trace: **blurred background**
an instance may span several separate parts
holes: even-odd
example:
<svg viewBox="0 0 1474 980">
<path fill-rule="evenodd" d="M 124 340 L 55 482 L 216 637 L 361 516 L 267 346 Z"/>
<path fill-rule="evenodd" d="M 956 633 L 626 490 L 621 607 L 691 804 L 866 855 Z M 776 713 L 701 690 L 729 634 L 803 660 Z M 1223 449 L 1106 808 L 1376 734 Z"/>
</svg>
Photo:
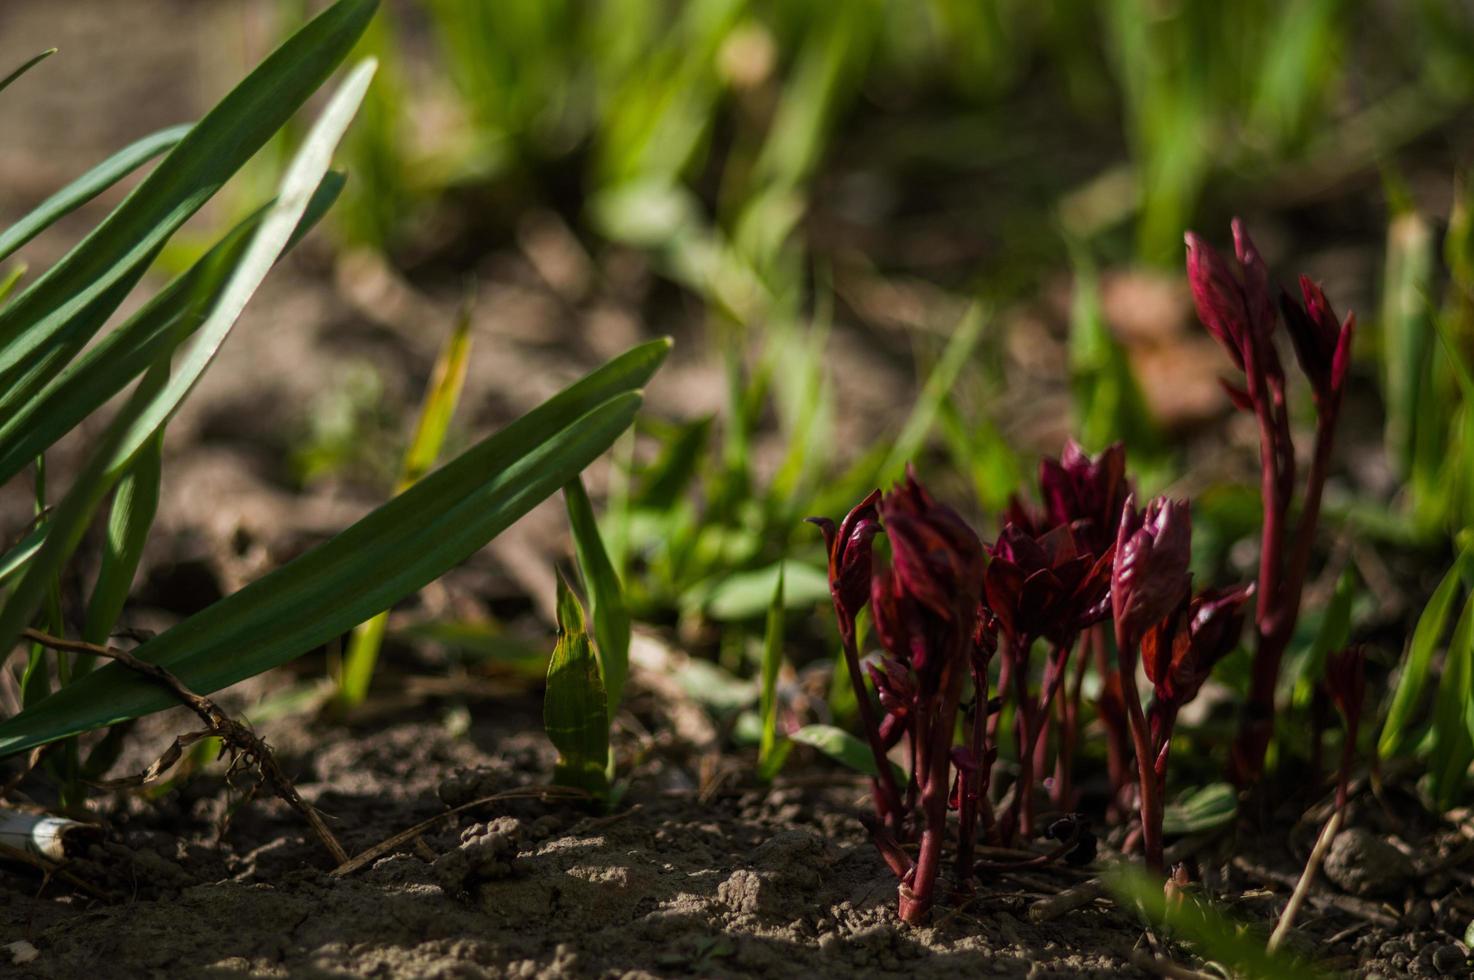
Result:
<svg viewBox="0 0 1474 980">
<path fill-rule="evenodd" d="M 1231 366 L 1195 320 L 1182 269 L 1185 228 L 1226 247 L 1230 217 L 1243 216 L 1282 284 L 1305 271 L 1363 325 L 1303 632 L 1314 637 L 1335 581 L 1355 573 L 1355 633 L 1384 643 L 1389 664 L 1474 510 L 1474 228 L 1465 191 L 1474 111 L 1474 7 L 1456 0 L 1059 0 L 387 0 L 364 45 L 382 65 L 341 161 L 351 179 L 326 228 L 275 273 L 169 436 L 163 503 L 133 615 L 144 625 L 190 613 L 308 546 L 388 496 L 436 355 L 464 306 L 471 313 L 471 366 L 447 452 L 503 423 L 634 341 L 669 332 L 678 342 L 637 429 L 590 478 L 635 618 L 717 665 L 694 681 L 712 701 L 743 705 L 780 559 L 786 559 L 793 661 L 827 663 L 834 649 L 823 607 L 823 557 L 807 514 L 836 516 L 915 459 L 925 478 L 991 535 L 1001 507 L 1072 434 L 1093 451 L 1121 437 L 1144 489 L 1194 495 L 1198 570 L 1212 580 L 1249 579 L 1255 562 L 1257 432 L 1233 415 L 1216 379 Z M 0 104 L 0 219 L 12 219 L 128 141 L 202 113 L 316 6 L 301 0 L 6 0 L 0 8 L 0 53 L 12 63 L 53 44 L 62 52 Z M 545 659 L 554 568 L 570 554 L 560 503 L 552 501 L 391 619 L 390 650 L 404 666 L 492 674 Z M 290 132 L 234 191 L 161 259 L 161 275 L 179 269 L 267 192 L 291 143 Z M 29 246 L 25 258 L 40 269 L 119 199 L 108 194 Z M 1308 389 L 1292 391 L 1303 422 L 1313 423 Z M 21 491 L 6 506 L 22 524 L 30 501 Z"/>
</svg>

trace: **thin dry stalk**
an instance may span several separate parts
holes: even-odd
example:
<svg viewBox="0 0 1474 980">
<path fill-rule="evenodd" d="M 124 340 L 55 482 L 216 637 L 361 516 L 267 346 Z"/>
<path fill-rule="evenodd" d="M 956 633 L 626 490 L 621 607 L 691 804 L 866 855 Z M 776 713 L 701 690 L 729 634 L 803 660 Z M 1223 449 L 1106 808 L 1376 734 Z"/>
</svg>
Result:
<svg viewBox="0 0 1474 980">
<path fill-rule="evenodd" d="M 338 864 L 348 861 L 348 856 L 317 810 L 303 799 L 282 769 L 268 744 L 244 725 L 230 717 L 209 698 L 192 691 L 175 675 L 160 665 L 143 660 L 132 653 L 115 648 L 52 636 L 34 629 L 25 629 L 22 634 L 28 639 L 54 650 L 89 654 L 115 661 L 162 686 L 199 717 L 206 726 L 203 730 L 178 737 L 162 757 L 139 776 L 110 782 L 107 786 L 139 785 L 156 779 L 176 763 L 187 746 L 208 737 L 220 738 L 223 752 L 232 755 L 230 772 L 245 767 L 256 770 L 261 780 L 278 797 L 303 816 Z"/>
<path fill-rule="evenodd" d="M 1308 895 L 1316 874 L 1331 843 L 1340 829 L 1344 808 L 1338 807 L 1324 826 L 1313 847 L 1303 871 L 1267 943 L 1267 950 L 1272 953 L 1277 950 L 1293 925 L 1300 909 Z"/>
<path fill-rule="evenodd" d="M 589 793 L 575 788 L 556 786 L 533 786 L 494 794 L 468 802 L 426 819 L 372 846 L 351 859 L 346 857 L 329 875 L 335 878 L 346 877 L 381 857 L 418 838 L 441 821 L 466 811 L 509 799 L 537 798 L 563 800 L 588 800 Z"/>
</svg>

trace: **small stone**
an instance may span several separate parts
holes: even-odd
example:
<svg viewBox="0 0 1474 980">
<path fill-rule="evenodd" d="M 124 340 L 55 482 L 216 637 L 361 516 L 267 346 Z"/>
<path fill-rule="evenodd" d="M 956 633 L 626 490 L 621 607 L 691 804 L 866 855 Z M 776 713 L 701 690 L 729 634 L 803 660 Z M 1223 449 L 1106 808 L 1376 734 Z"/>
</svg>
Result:
<svg viewBox="0 0 1474 980">
<path fill-rule="evenodd" d="M 1415 868 L 1407 856 L 1380 837 L 1364 829 L 1352 828 L 1337 835 L 1324 861 L 1324 868 L 1327 878 L 1345 891 L 1360 896 L 1381 896 L 1396 893 L 1414 876 Z"/>
</svg>

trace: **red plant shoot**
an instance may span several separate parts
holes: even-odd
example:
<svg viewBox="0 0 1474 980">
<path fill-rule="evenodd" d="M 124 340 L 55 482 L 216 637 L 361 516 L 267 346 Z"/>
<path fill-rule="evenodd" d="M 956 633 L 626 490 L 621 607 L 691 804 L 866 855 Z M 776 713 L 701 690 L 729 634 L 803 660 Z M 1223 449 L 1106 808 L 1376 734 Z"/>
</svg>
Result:
<svg viewBox="0 0 1474 980">
<path fill-rule="evenodd" d="M 1231 776 L 1241 787 L 1258 781 L 1273 729 L 1275 692 L 1282 658 L 1295 627 L 1350 362 L 1350 347 L 1355 325 L 1354 313 L 1339 322 L 1318 285 L 1301 276 L 1302 305 L 1281 292 L 1278 305 L 1271 296 L 1267 268 L 1240 220 L 1232 223 L 1238 272 L 1196 234 L 1187 233 L 1187 272 L 1200 320 L 1225 349 L 1245 379 L 1242 387 L 1224 382 L 1234 406 L 1255 416 L 1260 432 L 1261 494 L 1263 509 L 1255 623 L 1256 641 L 1250 690 L 1231 760 Z M 1290 432 L 1285 373 L 1273 339 L 1282 312 L 1297 359 L 1312 388 L 1317 417 L 1314 449 L 1303 492 L 1297 527 L 1290 529 L 1296 482 L 1296 452 Z"/>
</svg>

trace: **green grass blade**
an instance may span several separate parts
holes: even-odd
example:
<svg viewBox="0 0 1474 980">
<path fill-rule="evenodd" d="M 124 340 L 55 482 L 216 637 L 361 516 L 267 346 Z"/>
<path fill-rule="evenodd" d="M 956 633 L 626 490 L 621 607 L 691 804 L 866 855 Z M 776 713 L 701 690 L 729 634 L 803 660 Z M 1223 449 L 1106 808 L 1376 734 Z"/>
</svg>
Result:
<svg viewBox="0 0 1474 980">
<path fill-rule="evenodd" d="M 362 704 L 367 696 L 387 628 L 388 610 L 379 613 L 355 627 L 350 637 L 343 660 L 343 666 L 336 696 L 337 705 L 347 708 L 351 708 Z"/>
<path fill-rule="evenodd" d="M 1166 805 L 1163 809 L 1162 827 L 1164 833 L 1178 835 L 1199 833 L 1218 828 L 1231 822 L 1238 813 L 1238 794 L 1232 785 L 1225 783 L 1212 783 L 1201 787 Z"/>
<path fill-rule="evenodd" d="M 0 92 L 5 89 L 38 64 L 57 53 L 58 49 L 53 47 L 38 54 L 22 64 L 0 80 Z"/>
<path fill-rule="evenodd" d="M 809 724 L 788 735 L 790 741 L 815 748 L 833 760 L 854 771 L 874 777 L 878 774 L 874 757 L 869 747 L 865 742 L 848 732 L 834 726 L 822 724 Z M 902 768 L 892 762 L 893 771 L 904 786 L 906 777 Z"/>
<path fill-rule="evenodd" d="M 162 431 L 154 436 L 136 458 L 114 491 L 100 569 L 88 604 L 82 635 L 84 641 L 96 644 L 105 644 L 123 608 L 141 559 L 144 546 L 156 515 L 162 474 Z"/>
<path fill-rule="evenodd" d="M 1402 749 L 1407 739 L 1407 729 L 1417 710 L 1429 677 L 1433 657 L 1459 594 L 1461 580 L 1474 574 L 1474 548 L 1466 548 L 1431 596 L 1415 627 L 1401 674 L 1398 679 L 1378 742 L 1378 757 L 1388 758 Z"/>
<path fill-rule="evenodd" d="M 200 379 L 249 300 L 286 247 L 326 173 L 334 149 L 347 128 L 373 74 L 374 64 L 368 60 L 353 70 L 331 98 L 285 174 L 277 201 L 271 206 L 188 351 L 173 374 L 166 377 L 155 367 L 107 430 L 72 487 L 55 510 L 52 532 L 0 610 L 0 647 L 8 648 L 30 620 L 50 579 L 56 575 L 78 544 L 102 499 L 156 432 L 160 431 Z M 148 382 L 157 374 L 160 380 L 156 387 Z"/>
<path fill-rule="evenodd" d="M 903 476 L 906 464 L 914 460 L 931 432 L 943 404 L 950 395 L 956 380 L 972 355 L 980 338 L 986 319 L 980 306 L 974 304 L 969 309 L 951 336 L 940 358 L 928 376 L 914 408 L 880 470 L 880 482 L 885 485 Z"/>
<path fill-rule="evenodd" d="M 8 257 L 62 217 L 74 211 L 150 160 L 179 143 L 191 129 L 191 125 L 185 124 L 164 129 L 143 138 L 119 151 L 60 190 L 0 234 L 0 261 Z"/>
<path fill-rule="evenodd" d="M 662 339 L 637 347 L 564 391 L 436 471 L 341 534 L 141 646 L 137 655 L 166 665 L 197 691 L 211 691 L 278 665 L 333 638 L 423 586 L 464 559 L 568 481 L 611 444 L 633 419 L 641 398 L 632 390 L 643 385 L 663 361 L 670 344 Z M 148 681 L 109 664 L 19 716 L 0 724 L 0 756 L 170 706 L 171 698 Z"/>
<path fill-rule="evenodd" d="M 263 209 L 238 224 L 200 260 L 168 284 L 131 317 L 71 363 L 42 390 L 19 404 L 0 428 L 0 484 L 19 473 L 35 457 L 129 385 L 132 380 L 202 326 L 207 310 L 218 298 L 236 268 L 267 210 Z M 330 173 L 324 178 L 287 246 L 291 248 L 321 219 L 341 191 L 344 179 L 340 173 Z M 0 404 L 8 404 L 8 397 L 0 397 Z"/>
<path fill-rule="evenodd" d="M 145 265 L 172 234 L 256 152 L 327 79 L 355 43 L 375 9 L 376 0 L 340 0 L 292 36 L 213 109 L 189 133 L 94 231 L 0 312 L 0 387 L 2 391 L 60 339 L 80 345 L 82 340 L 70 329 L 77 314 Z"/>
<path fill-rule="evenodd" d="M 26 274 L 28 267 L 23 261 L 15 264 L 0 280 L 0 305 L 7 299 Z"/>
<path fill-rule="evenodd" d="M 67 323 L 65 331 L 57 336 L 24 365 L 24 369 L 15 374 L 9 384 L 0 389 L 0 422 L 9 425 L 19 407 L 32 401 L 78 354 L 140 281 L 146 268 L 160 252 L 157 247 L 141 263 L 128 271 L 91 301 L 75 311 Z"/>
<path fill-rule="evenodd" d="M 1310 703 L 1316 686 L 1323 677 L 1326 658 L 1331 652 L 1345 649 L 1350 639 L 1353 604 L 1357 593 L 1358 581 L 1354 566 L 1348 565 L 1339 577 L 1311 647 L 1301 659 L 1290 683 L 1293 689 L 1293 702 L 1298 708 Z"/>
<path fill-rule="evenodd" d="M 1160 880 L 1133 866 L 1121 865 L 1107 877 L 1108 886 L 1121 900 L 1139 906 L 1149 921 L 1165 928 L 1181 939 L 1197 945 L 1204 957 L 1233 968 L 1236 974 L 1266 980 L 1313 980 L 1321 975 L 1305 964 L 1282 953 L 1271 954 L 1265 948 L 1264 939 L 1247 932 L 1204 901 L 1188 896 L 1181 901 L 1168 901 Z"/>
<path fill-rule="evenodd" d="M 440 454 L 448 428 L 464 384 L 470 347 L 470 310 L 468 306 L 462 310 L 455 327 L 438 356 L 402 467 L 395 493 L 402 492 L 417 481 L 433 467 Z M 387 627 L 388 611 L 383 611 L 353 630 L 344 659 L 337 700 L 342 707 L 361 705 L 367 695 Z"/>
<path fill-rule="evenodd" d="M 1416 430 L 1422 391 L 1428 387 L 1428 372 L 1432 353 L 1427 301 L 1431 273 L 1433 249 L 1432 233 L 1426 220 L 1412 212 L 1398 216 L 1389 224 L 1381 317 L 1387 422 L 1385 438 L 1391 459 L 1400 477 L 1414 475 Z"/>
<path fill-rule="evenodd" d="M 761 677 L 759 711 L 762 726 L 758 757 L 759 775 L 765 781 L 771 781 L 780 763 L 777 735 L 777 682 L 782 660 L 782 645 L 784 625 L 784 572 L 781 564 L 779 574 L 767 615 L 761 663 Z"/>
<path fill-rule="evenodd" d="M 563 488 L 578 564 L 589 599 L 595 639 L 595 652 L 599 659 L 611 718 L 618 709 L 628 672 L 628 659 L 631 636 L 631 619 L 621 583 L 603 543 L 589 498 L 580 478 L 575 478 Z"/>
<path fill-rule="evenodd" d="M 679 428 L 650 470 L 646 483 L 635 497 L 633 506 L 638 509 L 666 512 L 678 505 L 689 491 L 695 480 L 709 446 L 714 419 L 708 416 L 685 424 Z"/>
<path fill-rule="evenodd" d="M 42 521 L 30 530 L 20 541 L 0 558 L 0 585 L 4 584 L 8 579 L 21 570 L 40 548 L 44 541 L 49 529 L 49 522 Z"/>
<path fill-rule="evenodd" d="M 464 387 L 471 342 L 471 311 L 468 304 L 461 312 L 456 326 L 437 359 L 402 470 L 400 488 L 405 488 L 422 478 L 434 465 L 440 454 L 450 423 Z"/>
<path fill-rule="evenodd" d="M 1474 594 L 1466 602 L 1451 636 L 1435 698 L 1432 728 L 1432 747 L 1428 763 L 1431 795 L 1441 812 L 1450 809 L 1468 788 L 1470 763 L 1474 761 L 1474 729 L 1470 723 L 1474 700 Z"/>
<path fill-rule="evenodd" d="M 605 765 L 609 754 L 609 716 L 603 677 L 587 631 L 581 605 L 560 575 L 557 587 L 558 641 L 549 663 L 544 706 L 544 729 L 559 753 L 554 772 L 554 783 L 586 790 L 599 799 L 607 799 L 609 788 Z"/>
</svg>

